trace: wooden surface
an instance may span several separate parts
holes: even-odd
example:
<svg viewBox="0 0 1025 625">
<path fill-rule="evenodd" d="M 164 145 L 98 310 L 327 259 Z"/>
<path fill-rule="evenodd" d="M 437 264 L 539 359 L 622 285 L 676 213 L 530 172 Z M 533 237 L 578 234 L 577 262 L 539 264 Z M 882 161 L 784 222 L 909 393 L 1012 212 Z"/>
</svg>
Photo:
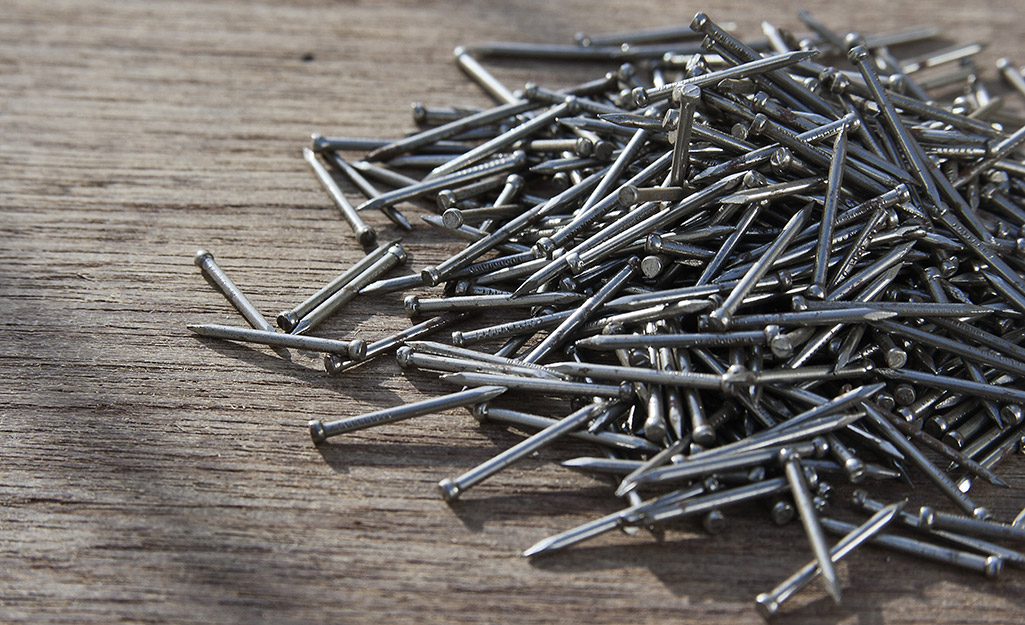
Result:
<svg viewBox="0 0 1025 625">
<path fill-rule="evenodd" d="M 617 508 L 607 483 L 561 470 L 557 460 L 592 451 L 585 446 L 551 449 L 484 484 L 451 507 L 441 502 L 433 486 L 518 441 L 521 435 L 496 426 L 479 426 L 463 410 L 354 434 L 315 449 L 307 435 L 306 420 L 356 414 L 442 391 L 432 374 L 402 374 L 391 358 L 332 379 L 313 354 L 292 351 L 290 363 L 266 349 L 195 339 L 183 327 L 190 322 L 242 323 L 224 299 L 203 280 L 191 261 L 194 249 L 205 246 L 268 316 L 299 301 L 362 253 L 299 156 L 309 132 L 390 138 L 410 129 L 409 103 L 485 105 L 488 101 L 450 62 L 454 45 L 490 39 L 568 42 L 576 30 L 596 32 L 687 22 L 699 8 L 755 37 L 762 18 L 797 29 L 796 5 L 711 1 L 698 6 L 659 1 L 618 7 L 591 2 L 341 2 L 5 0 L 0 8 L 0 314 L 4 334 L 0 356 L 0 609 L 1 622 L 163 622 L 758 623 L 752 601 L 811 557 L 798 523 L 777 529 L 757 509 L 732 515 L 729 531 L 711 538 L 687 524 L 672 527 L 661 544 L 649 536 L 611 535 L 554 557 L 530 561 L 517 555 L 536 540 Z M 833 607 L 817 584 L 786 605 L 783 623 L 1022 623 L 1025 576 L 1011 569 L 998 581 L 864 548 L 839 568 L 845 591 L 844 607 Z M 1025 21 L 1018 1 L 871 1 L 803 4 L 836 28 L 882 32 L 924 23 L 945 26 L 951 41 L 985 40 L 987 64 L 1003 53 L 1025 62 Z M 324 326 L 321 335 L 379 337 L 408 325 L 397 296 L 360 299 Z M 510 62 L 491 66 L 508 85 L 534 80 L 556 88 L 607 70 L 575 66 L 560 72 Z M 1001 469 L 1016 489 L 977 488 L 977 498 L 1004 519 L 1024 506 L 1025 471 L 1018 456 Z M 454 246 L 421 228 L 405 238 L 417 268 L 439 259 Z M 385 239 L 398 234 L 381 215 L 369 216 Z M 919 497 L 937 501 L 936 492 L 923 485 Z"/>
</svg>

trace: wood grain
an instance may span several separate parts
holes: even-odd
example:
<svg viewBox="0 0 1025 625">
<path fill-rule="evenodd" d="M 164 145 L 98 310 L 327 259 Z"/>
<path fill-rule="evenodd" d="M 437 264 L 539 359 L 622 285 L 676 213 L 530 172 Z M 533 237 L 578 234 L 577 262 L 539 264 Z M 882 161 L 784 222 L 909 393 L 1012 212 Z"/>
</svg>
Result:
<svg viewBox="0 0 1025 625">
<path fill-rule="evenodd" d="M 411 128 L 409 103 L 486 105 L 487 99 L 450 63 L 453 45 L 491 39 L 568 42 L 576 30 L 595 32 L 687 22 L 698 7 L 754 36 L 761 18 L 798 29 L 795 4 L 713 0 L 699 6 L 660 1 L 619 6 L 588 2 L 523 2 L 189 1 L 6 0 L 0 22 L 0 308 L 4 347 L 0 351 L 0 622 L 300 622 L 570 623 L 759 622 L 751 602 L 811 556 L 797 524 L 777 529 L 757 510 L 731 515 L 730 531 L 710 538 L 689 525 L 672 526 L 663 541 L 614 534 L 555 557 L 529 561 L 517 555 L 534 541 L 617 507 L 606 483 L 563 471 L 555 462 L 587 447 L 552 449 L 491 480 L 450 508 L 434 492 L 437 479 L 456 474 L 520 439 L 514 431 L 476 424 L 463 410 L 388 426 L 313 448 L 305 429 L 307 418 L 351 415 L 442 391 L 433 376 L 401 373 L 390 358 L 330 379 L 315 355 L 292 351 L 290 363 L 269 350 L 195 339 L 184 329 L 187 322 L 239 323 L 237 316 L 191 265 L 194 249 L 205 246 L 260 309 L 269 315 L 294 304 L 362 254 L 298 154 L 309 133 L 392 138 Z M 840 568 L 846 603 L 835 608 L 816 585 L 787 605 L 786 623 L 1022 623 L 1025 582 L 1017 570 L 997 582 L 865 548 Z M 829 24 L 878 32 L 919 24 L 945 25 L 950 41 L 986 41 L 985 63 L 1005 54 L 1025 61 L 1025 24 L 1016 1 L 865 1 L 842 4 L 814 1 L 803 4 Z M 361 299 L 323 327 L 322 335 L 379 337 L 408 325 L 397 296 Z M 596 75 L 600 68 L 502 62 L 493 71 L 512 86 L 531 79 L 555 87 Z M 1016 456 L 1001 471 L 1017 487 L 1009 492 L 980 486 L 976 497 L 1004 519 L 1024 506 L 1025 470 Z M 405 239 L 418 267 L 443 258 L 455 245 L 422 227 Z M 381 215 L 369 216 L 383 237 L 398 234 Z M 936 499 L 924 485 L 918 497 Z"/>
</svg>

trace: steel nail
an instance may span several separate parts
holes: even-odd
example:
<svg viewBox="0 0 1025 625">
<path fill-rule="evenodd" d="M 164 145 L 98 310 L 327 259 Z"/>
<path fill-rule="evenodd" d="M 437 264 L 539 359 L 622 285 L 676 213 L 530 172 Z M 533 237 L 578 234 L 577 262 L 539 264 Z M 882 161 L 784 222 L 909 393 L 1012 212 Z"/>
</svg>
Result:
<svg viewBox="0 0 1025 625">
<path fill-rule="evenodd" d="M 462 406 L 466 406 L 488 401 L 502 394 L 506 389 L 502 387 L 479 387 L 451 394 L 357 416 L 324 423 L 317 419 L 309 421 L 309 430 L 314 443 L 322 442 L 329 437 L 390 423 Z"/>
<path fill-rule="evenodd" d="M 590 404 L 559 420 L 554 424 L 485 462 L 455 478 L 447 478 L 439 481 L 438 488 L 444 500 L 449 502 L 454 501 L 472 487 L 525 457 L 552 443 L 556 439 L 581 427 L 596 412 L 604 408 L 605 404 Z"/>
<path fill-rule="evenodd" d="M 364 223 L 353 206 L 347 200 L 330 173 L 318 159 L 316 154 L 308 148 L 303 148 L 303 157 L 315 174 L 324 189 L 335 203 L 344 218 L 352 228 L 356 235 L 357 239 L 361 245 L 371 245 L 376 239 L 376 231 Z"/>
<path fill-rule="evenodd" d="M 195 254 L 194 261 L 197 266 L 217 287 L 228 300 L 242 315 L 253 328 L 267 332 L 276 332 L 270 324 L 219 266 L 210 252 L 206 250 L 200 249 Z"/>
</svg>

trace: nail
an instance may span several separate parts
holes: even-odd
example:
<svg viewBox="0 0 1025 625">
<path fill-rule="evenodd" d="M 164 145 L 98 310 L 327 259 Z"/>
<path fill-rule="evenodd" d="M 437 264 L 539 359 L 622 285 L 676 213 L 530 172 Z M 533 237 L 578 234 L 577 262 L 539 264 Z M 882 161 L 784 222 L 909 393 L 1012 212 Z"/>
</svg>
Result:
<svg viewBox="0 0 1025 625">
<path fill-rule="evenodd" d="M 671 164 L 671 154 L 667 153 L 644 168 L 636 175 L 629 179 L 613 193 L 609 193 L 586 209 L 580 211 L 567 223 L 561 227 L 548 238 L 548 244 L 545 256 L 550 257 L 551 251 L 563 245 L 597 220 L 605 215 L 618 204 L 625 206 L 632 206 L 638 202 L 631 201 L 629 189 L 649 181 L 667 170 Z M 608 172 L 603 180 L 608 180 Z"/>
<path fill-rule="evenodd" d="M 816 147 L 796 133 L 770 120 L 764 114 L 760 113 L 754 116 L 751 126 L 751 133 L 757 135 L 763 135 L 784 146 L 809 163 L 823 169 L 828 169 L 830 165 L 830 155 Z M 882 194 L 889 190 L 886 186 L 854 168 L 844 164 L 844 174 L 851 186 L 874 195 Z M 846 124 L 839 127 L 845 128 Z"/>
<path fill-rule="evenodd" d="M 826 299 L 830 301 L 837 301 L 850 297 L 852 293 L 863 287 L 878 277 L 887 276 L 887 272 L 893 270 L 899 270 L 904 260 L 914 250 L 915 242 L 913 241 L 896 246 L 877 260 L 835 287 L 832 291 L 828 293 Z"/>
<path fill-rule="evenodd" d="M 584 299 L 583 295 L 578 293 L 553 291 L 515 297 L 511 294 L 503 295 L 461 296 L 445 298 L 424 298 L 414 295 L 407 296 L 404 300 L 404 306 L 408 315 L 453 311 L 492 308 L 528 308 L 536 306 L 554 306 L 572 304 Z"/>
<path fill-rule="evenodd" d="M 395 188 L 406 187 L 412 185 L 418 184 L 419 180 L 405 175 L 390 169 L 365 161 L 355 161 L 349 164 L 355 169 L 365 175 Z"/>
<path fill-rule="evenodd" d="M 816 19 L 812 14 L 805 10 L 800 10 L 797 14 L 798 19 L 816 34 L 817 34 L 822 42 L 831 47 L 838 53 L 844 53 L 847 48 L 843 37 L 830 29 Z"/>
<path fill-rule="evenodd" d="M 616 385 L 592 385 L 561 380 L 552 380 L 520 377 L 507 375 L 496 375 L 465 372 L 445 375 L 438 378 L 444 382 L 466 386 L 501 385 L 511 389 L 528 391 L 543 394 L 550 394 L 560 396 L 597 396 L 623 399 L 627 399 L 633 396 L 633 387 L 627 383 Z"/>
<path fill-rule="evenodd" d="M 536 370 L 536 371 L 551 374 L 556 373 L 543 366 L 525 362 L 521 360 L 512 359 L 499 354 L 490 354 L 477 351 L 430 341 L 416 340 L 407 342 L 408 346 L 420 352 L 424 353 L 463 359 L 473 360 L 501 365 L 509 365 Z"/>
<path fill-rule="evenodd" d="M 982 477 L 994 485 L 1005 487 L 1010 486 L 995 474 L 970 458 L 915 427 L 915 426 L 881 409 L 879 413 L 904 435 L 909 437 L 914 441 L 922 444 L 962 467 L 974 475 Z"/>
<path fill-rule="evenodd" d="M 261 330 L 212 324 L 204 325 L 186 325 L 187 328 L 198 335 L 236 341 L 253 342 L 267 345 L 346 355 L 353 360 L 360 360 L 366 355 L 366 344 L 361 338 L 348 341 L 300 336 L 281 333 L 274 330 Z"/>
<path fill-rule="evenodd" d="M 411 274 L 402 276 L 374 281 L 359 290 L 359 295 L 365 295 L 373 293 L 379 293 L 379 294 L 403 291 L 423 286 L 421 275 Z"/>
<path fill-rule="evenodd" d="M 681 501 L 677 503 L 665 504 L 653 509 L 641 518 L 633 522 L 656 524 L 679 518 L 700 514 L 717 509 L 775 495 L 786 490 L 788 486 L 785 478 L 774 478 L 730 489 L 725 489 Z"/>
<path fill-rule="evenodd" d="M 530 368 L 513 364 L 499 364 L 472 359 L 465 359 L 418 352 L 408 345 L 397 348 L 396 359 L 401 368 L 413 367 L 419 369 L 446 372 L 465 372 L 559 380 L 564 378 L 556 374 L 540 369 Z"/>
<path fill-rule="evenodd" d="M 425 181 L 435 180 L 465 169 L 473 165 L 520 140 L 535 133 L 553 122 L 557 117 L 574 114 L 580 108 L 576 98 L 570 96 L 562 103 L 548 109 L 544 112 L 506 132 L 491 139 L 449 161 L 444 165 L 435 168 L 425 177 Z"/>
<path fill-rule="evenodd" d="M 460 134 L 466 131 L 502 121 L 541 107 L 542 103 L 518 100 L 517 101 L 493 107 L 418 133 L 371 151 L 365 158 L 370 161 L 385 161 L 401 154 L 413 152 L 423 147 Z"/>
<path fill-rule="evenodd" d="M 506 389 L 502 387 L 480 387 L 447 395 L 353 417 L 325 423 L 315 419 L 309 422 L 309 430 L 314 443 L 320 443 L 329 437 L 386 424 L 462 406 L 466 406 L 488 401 L 503 393 Z"/>
<path fill-rule="evenodd" d="M 513 104 L 522 101 L 517 97 L 480 64 L 462 45 L 455 48 L 453 53 L 458 66 L 489 95 L 499 103 Z"/>
<path fill-rule="evenodd" d="M 708 314 L 711 327 L 718 329 L 728 329 L 731 318 L 744 299 L 759 280 L 765 275 L 772 264 L 783 252 L 803 225 L 808 213 L 808 209 L 802 209 L 794 214 L 788 221 L 782 231 L 768 251 L 749 269 L 717 309 Z"/>
<path fill-rule="evenodd" d="M 718 274 L 720 270 L 733 253 L 742 237 L 746 234 L 754 221 L 768 204 L 767 202 L 758 202 L 749 207 L 744 213 L 733 232 L 728 236 L 714 256 L 709 262 L 695 283 L 696 286 L 709 284 Z"/>
<path fill-rule="evenodd" d="M 633 367 L 570 362 L 548 364 L 548 368 L 557 372 L 577 376 L 583 376 L 611 380 L 625 380 L 640 383 L 662 384 L 713 390 L 720 390 L 731 382 L 723 376 L 710 374 L 676 371 L 663 371 L 640 367 Z"/>
<path fill-rule="evenodd" d="M 442 218 L 434 215 L 421 215 L 421 220 L 433 227 L 455 236 L 460 239 L 467 241 L 474 242 L 489 239 L 489 234 L 483 230 L 466 225 L 462 225 L 457 228 L 450 228 L 446 227 Z M 523 245 L 511 243 L 507 243 L 495 246 L 497 250 L 503 253 L 519 253 L 530 249 Z"/>
<path fill-rule="evenodd" d="M 361 204 L 357 209 L 358 211 L 392 205 L 446 189 L 450 187 L 472 182 L 479 179 L 507 173 L 512 170 L 521 169 L 526 162 L 526 154 L 519 150 L 504 156 L 499 155 L 490 160 L 447 175 L 433 178 L 426 178 L 413 184 L 391 191 L 382 194 Z"/>
<path fill-rule="evenodd" d="M 671 26 L 673 27 L 657 28 L 622 32 L 603 35 L 591 35 L 583 33 L 575 33 L 574 38 L 578 45 L 585 47 L 592 47 L 609 46 L 618 47 L 625 43 L 635 45 L 639 44 L 666 43 L 684 41 L 700 37 L 687 26 Z"/>
<path fill-rule="evenodd" d="M 388 247 L 385 253 L 349 282 L 327 297 L 314 308 L 300 319 L 291 330 L 291 334 L 303 334 L 321 323 L 339 308 L 356 297 L 361 289 L 377 279 L 397 265 L 405 263 L 408 258 L 407 254 L 400 244 L 394 243 Z"/>
<path fill-rule="evenodd" d="M 890 524 L 899 514 L 907 502 L 898 502 L 882 508 L 862 524 L 846 534 L 829 552 L 829 558 L 832 563 L 838 562 L 855 549 L 876 535 Z M 812 561 L 767 593 L 761 593 L 756 598 L 756 608 L 766 620 L 777 614 L 782 603 L 805 587 L 822 573 L 817 561 Z"/>
<path fill-rule="evenodd" d="M 872 404 L 863 401 L 861 405 L 864 409 L 869 420 L 884 437 L 895 446 L 913 463 L 953 502 L 970 514 L 986 515 L 986 511 L 967 498 L 946 475 L 936 467 L 889 422 Z"/>
<path fill-rule="evenodd" d="M 934 528 L 932 524 L 933 520 L 933 512 L 930 508 L 922 507 L 917 515 L 902 511 L 897 516 L 903 525 L 925 532 L 931 536 L 940 538 L 948 542 L 962 547 L 966 547 L 977 552 L 986 553 L 1000 558 L 1006 563 L 1011 564 L 1019 568 L 1025 568 L 1025 555 L 1010 549 L 976 538 Z M 864 491 L 856 491 L 852 497 L 852 506 L 857 509 L 874 512 L 885 507 L 881 502 L 870 499 Z"/>
<path fill-rule="evenodd" d="M 935 510 L 924 506 L 920 510 L 920 517 L 927 520 L 928 526 L 932 528 L 955 531 L 966 535 L 1001 540 L 1021 542 L 1025 540 L 1025 530 L 1010 524 L 996 522 L 979 518 L 966 517 Z"/>
<path fill-rule="evenodd" d="M 581 206 L 577 212 L 582 213 L 593 207 L 612 190 L 629 165 L 635 161 L 638 154 L 646 145 L 651 133 L 644 129 L 637 130 L 612 164 L 608 172 L 591 193 Z"/>
<path fill-rule="evenodd" d="M 485 462 L 453 479 L 446 478 L 439 482 L 438 487 L 443 499 L 449 502 L 454 501 L 472 487 L 511 465 L 521 459 L 550 444 L 560 437 L 578 429 L 597 411 L 604 408 L 604 404 L 591 404 L 572 413 L 550 426 Z"/>
<path fill-rule="evenodd" d="M 708 458 L 691 460 L 680 463 L 653 469 L 637 477 L 633 482 L 636 486 L 657 485 L 680 481 L 691 480 L 722 472 L 767 464 L 778 458 L 783 446 L 774 446 L 750 451 L 715 455 Z M 827 447 L 826 442 L 821 439 L 815 442 L 793 444 L 789 448 L 802 455 L 822 457 Z"/>
<path fill-rule="evenodd" d="M 679 402 L 689 418 L 691 436 L 694 442 L 700 445 L 713 445 L 717 438 L 716 431 L 705 411 L 700 394 L 696 389 L 671 386 L 664 389 L 671 404 L 675 410 L 680 409 L 674 405 Z M 695 372 L 687 350 L 679 350 L 676 355 L 675 363 L 678 371 L 685 374 Z M 670 422 L 678 421 L 676 428 L 677 439 L 683 438 L 682 413 L 676 420 L 670 418 Z M 673 362 L 673 351 L 669 348 L 663 348 L 668 364 Z M 665 370 L 673 370 L 668 365 Z"/>
<path fill-rule="evenodd" d="M 692 84 L 683 86 L 674 87 L 672 93 L 673 99 L 679 106 L 679 115 L 676 128 L 670 177 L 670 183 L 675 186 L 682 186 L 689 176 L 690 161 L 688 156 L 691 140 L 691 135 L 696 107 L 701 102 L 701 88 Z"/>
<path fill-rule="evenodd" d="M 411 105 L 411 114 L 414 122 L 422 126 L 436 126 L 455 121 L 476 113 L 479 113 L 481 109 L 476 108 L 454 107 L 428 107 L 420 102 L 413 102 Z"/>
<path fill-rule="evenodd" d="M 314 309 L 322 302 L 347 284 L 371 266 L 391 249 L 391 246 L 400 241 L 394 241 L 380 246 L 362 258 L 344 272 L 301 303 L 290 310 L 280 312 L 277 316 L 277 324 L 282 330 L 289 332 L 297 325 L 300 319 Z"/>
<path fill-rule="evenodd" d="M 858 304 L 852 304 L 850 308 L 822 309 L 783 313 L 772 313 L 752 315 L 738 315 L 732 318 L 731 327 L 738 331 L 748 330 L 752 328 L 765 327 L 771 325 L 801 327 L 831 325 L 839 323 L 848 324 L 871 322 L 894 318 L 898 316 L 897 312 Z"/>
<path fill-rule="evenodd" d="M 1017 375 L 1025 375 L 1025 363 L 984 348 L 976 348 L 940 335 L 890 321 L 884 320 L 875 322 L 876 327 L 892 335 L 899 335 L 930 347 L 941 349 L 981 364 L 988 365 L 1002 371 Z"/>
<path fill-rule="evenodd" d="M 364 223 L 336 183 L 330 173 L 318 159 L 315 153 L 308 148 L 303 148 L 303 157 L 315 174 L 324 189 L 335 203 L 344 218 L 352 228 L 356 235 L 357 239 L 361 245 L 371 245 L 376 239 L 376 231 Z"/>
<path fill-rule="evenodd" d="M 339 169 L 368 199 L 376 198 L 381 195 L 380 191 L 357 170 L 333 151 L 326 156 L 329 162 Z M 390 206 L 385 206 L 380 209 L 387 218 L 404 230 L 411 231 L 412 227 L 407 218 L 395 208 Z"/>
<path fill-rule="evenodd" d="M 639 260 L 635 257 L 631 257 L 620 271 L 610 279 L 592 296 L 580 304 L 578 308 L 543 340 L 522 358 L 525 362 L 536 363 L 565 341 L 601 307 L 624 287 L 626 283 L 636 275 L 639 268 Z M 521 296 L 524 298 L 532 296 Z"/>
<path fill-rule="evenodd" d="M 830 555 L 808 487 L 799 457 L 792 449 L 783 449 L 778 454 L 783 464 L 787 480 L 806 534 L 815 554 L 820 572 L 826 586 L 826 590 L 838 605 L 841 601 L 841 592 L 837 576 Z"/>
<path fill-rule="evenodd" d="M 948 564 L 985 574 L 988 578 L 997 578 L 1003 570 L 1003 562 L 999 557 L 979 555 L 972 553 L 951 549 L 913 539 L 885 534 L 878 534 L 870 539 L 871 543 L 885 548 L 910 554 L 926 559 Z M 823 518 L 821 522 L 824 529 L 835 534 L 842 534 L 851 532 L 856 526 L 831 519 Z"/>
<path fill-rule="evenodd" d="M 639 107 L 648 106 L 662 100 L 670 98 L 675 88 L 691 86 L 704 87 L 713 86 L 725 79 L 734 78 L 743 78 L 766 73 L 793 65 L 817 55 L 818 51 L 797 51 L 744 62 L 735 66 L 680 81 L 668 83 L 660 88 L 643 89 L 639 88 L 633 90 L 632 94 L 635 104 Z"/>
<path fill-rule="evenodd" d="M 559 463 L 564 467 L 583 473 L 591 473 L 611 475 L 624 475 L 637 467 L 642 461 L 633 460 L 606 458 L 578 457 Z"/>
<path fill-rule="evenodd" d="M 431 318 L 384 338 L 368 344 L 362 361 L 347 360 L 337 355 L 331 354 L 324 357 L 325 370 L 332 375 L 336 375 L 356 365 L 360 362 L 366 362 L 391 351 L 408 341 L 430 335 L 432 333 L 448 327 L 455 323 L 471 317 L 473 313 L 465 312 L 454 312 Z"/>
<path fill-rule="evenodd" d="M 468 331 L 456 331 L 452 333 L 452 344 L 463 347 L 493 339 L 505 338 L 527 334 L 532 335 L 538 331 L 556 326 L 574 313 L 571 309 L 559 312 L 552 313 L 526 319 Z"/>
<path fill-rule="evenodd" d="M 658 234 L 650 234 L 645 240 L 645 251 L 651 254 L 659 254 L 668 255 L 676 257 L 688 258 L 711 259 L 714 254 L 710 250 L 686 243 L 682 243 L 663 237 Z"/>
<path fill-rule="evenodd" d="M 512 57 L 552 61 L 584 61 L 593 62 L 600 61 L 619 62 L 627 60 L 643 60 L 661 58 L 665 51 L 662 45 L 646 46 L 603 46 L 585 47 L 577 45 L 543 44 L 512 42 L 492 42 L 483 44 L 475 44 L 469 48 L 476 54 L 503 57 Z M 697 46 L 685 46 L 684 50 L 698 51 Z"/>
<path fill-rule="evenodd" d="M 819 190 L 825 182 L 819 177 L 812 177 L 742 190 L 719 199 L 722 204 L 746 204 L 774 200 L 780 200 L 792 195 L 797 195 Z"/>
<path fill-rule="evenodd" d="M 537 205 L 511 220 L 487 237 L 473 243 L 437 266 L 430 266 L 423 269 L 421 276 L 425 285 L 434 286 L 454 272 L 469 264 L 490 250 L 494 248 L 547 214 L 560 208 L 563 204 L 574 201 L 588 191 L 601 180 L 603 170 L 593 174 L 583 181 L 542 204 Z"/>
<path fill-rule="evenodd" d="M 623 510 L 612 513 L 538 542 L 523 553 L 526 558 L 563 549 L 623 526 L 629 522 L 636 522 L 644 517 L 647 512 L 681 501 L 699 496 L 706 491 L 704 484 L 697 484 L 633 505 Z"/>
<path fill-rule="evenodd" d="M 828 174 L 826 196 L 820 223 L 820 230 L 815 253 L 815 262 L 811 285 L 806 292 L 809 297 L 820 299 L 826 298 L 827 274 L 831 252 L 831 246 L 838 207 L 840 187 L 842 183 L 847 150 L 847 132 L 846 127 L 841 130 L 834 143 Z"/>
<path fill-rule="evenodd" d="M 473 415 L 480 421 L 492 421 L 539 430 L 543 430 L 556 424 L 558 420 L 547 417 L 511 410 L 494 408 L 488 404 L 480 404 L 474 407 Z M 660 448 L 643 438 L 617 432 L 603 431 L 593 433 L 583 430 L 571 432 L 569 436 L 608 448 L 648 453 L 657 452 Z M 581 462 L 575 463 L 568 461 L 562 464 L 570 468 L 582 468 L 586 465 L 587 470 L 596 471 L 596 466 Z M 609 463 L 618 465 L 621 470 L 625 463 L 630 464 L 638 462 L 630 460 L 605 460 Z M 612 465 L 604 465 L 606 470 Z"/>
<path fill-rule="evenodd" d="M 989 452 L 983 457 L 979 459 L 979 463 L 988 469 L 992 469 L 1010 454 L 1012 451 L 1025 449 L 1025 435 L 1023 435 L 1022 429 L 1018 428 L 997 447 Z M 972 486 L 972 482 L 970 478 L 966 476 L 958 480 L 957 487 L 962 492 L 968 492 Z"/>
<path fill-rule="evenodd" d="M 499 175 L 481 179 L 462 186 L 443 189 L 437 193 L 438 208 L 443 211 L 456 206 L 462 201 L 476 198 L 495 189 L 504 187 L 507 176 Z"/>
<path fill-rule="evenodd" d="M 209 251 L 201 249 L 197 251 L 194 257 L 195 264 L 200 268 L 201 272 L 211 280 L 228 300 L 242 315 L 253 328 L 267 332 L 275 332 L 274 328 L 266 320 L 263 316 L 217 264 L 213 256 Z"/>
</svg>

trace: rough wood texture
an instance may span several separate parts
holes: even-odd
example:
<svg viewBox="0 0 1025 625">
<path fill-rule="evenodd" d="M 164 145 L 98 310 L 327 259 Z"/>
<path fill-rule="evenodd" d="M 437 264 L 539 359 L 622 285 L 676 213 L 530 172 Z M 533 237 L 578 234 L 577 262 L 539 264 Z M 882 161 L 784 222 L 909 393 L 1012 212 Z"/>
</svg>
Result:
<svg viewBox="0 0 1025 625">
<path fill-rule="evenodd" d="M 293 304 L 358 257 L 357 246 L 298 154 L 309 133 L 392 137 L 410 128 L 409 102 L 486 104 L 486 98 L 450 63 L 453 45 L 489 39 L 568 42 L 576 30 L 595 32 L 686 22 L 699 7 L 755 36 L 760 18 L 797 28 L 796 4 L 711 0 L 697 6 L 658 1 L 628 8 L 583 1 L 499 3 L 188 0 L 184 1 L 6 0 L 0 22 L 0 298 L 5 342 L 0 354 L 0 570 L 0 620 L 7 622 L 632 622 L 758 622 L 751 600 L 811 557 L 798 524 L 776 529 L 757 510 L 734 516 L 729 532 L 708 538 L 687 524 L 671 528 L 664 542 L 615 534 L 560 555 L 531 562 L 517 555 L 534 541 L 616 507 L 606 484 L 559 469 L 557 448 L 491 480 L 450 508 L 435 495 L 436 480 L 468 468 L 519 438 L 503 428 L 479 426 L 462 410 L 357 434 L 314 448 L 305 429 L 307 418 L 355 414 L 443 389 L 430 375 L 401 375 L 391 359 L 330 379 L 314 355 L 294 352 L 289 363 L 269 350 L 192 338 L 185 322 L 240 323 L 232 308 L 202 280 L 191 259 L 197 246 L 211 249 L 227 272 L 267 315 Z M 846 602 L 836 609 L 816 585 L 787 605 L 785 622 L 941 623 L 1021 621 L 1025 577 L 1012 569 L 998 582 L 865 548 L 840 567 Z M 946 26 L 951 41 L 987 41 L 986 63 L 1005 53 L 1025 62 L 1025 25 L 1017 2 L 870 0 L 835 5 L 819 0 L 803 4 L 829 24 L 880 32 L 920 23 Z M 323 327 L 323 336 L 381 336 L 407 325 L 397 296 L 360 300 Z M 1019 457 L 1002 468 L 1018 490 L 978 487 L 978 498 L 1004 519 L 1021 509 L 1025 475 Z M 536 65 L 502 63 L 494 71 L 513 86 L 532 79 L 554 86 L 596 75 L 580 65 L 553 74 Z M 422 228 L 405 239 L 419 266 L 438 259 L 453 246 Z M 398 234 L 381 215 L 370 216 L 384 238 Z M 936 492 L 923 485 L 919 497 L 936 500 Z"/>
</svg>

